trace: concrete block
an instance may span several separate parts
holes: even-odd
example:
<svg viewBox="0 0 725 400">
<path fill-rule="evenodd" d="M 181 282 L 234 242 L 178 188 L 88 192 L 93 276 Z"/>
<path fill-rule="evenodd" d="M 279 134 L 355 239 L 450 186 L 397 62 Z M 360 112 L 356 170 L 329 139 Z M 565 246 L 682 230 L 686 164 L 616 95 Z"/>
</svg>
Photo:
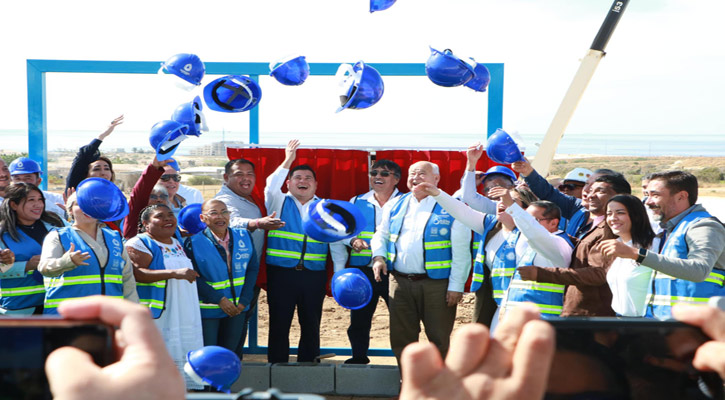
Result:
<svg viewBox="0 0 725 400">
<path fill-rule="evenodd" d="M 280 363 L 271 365 L 271 387 L 276 388 L 283 392 L 290 393 L 302 393 L 331 394 L 335 392 L 335 364 L 313 363 Z"/>
<path fill-rule="evenodd" d="M 266 363 L 243 362 L 240 376 L 236 382 L 231 387 L 233 393 L 239 392 L 241 390 L 247 388 L 251 388 L 255 391 L 264 391 L 270 388 L 271 373 L 270 368 L 272 364 Z"/>
<path fill-rule="evenodd" d="M 345 364 L 338 364 L 336 370 L 336 380 L 335 389 L 337 394 L 342 395 L 386 396 L 389 397 L 397 396 L 400 391 L 400 372 L 398 367 L 393 365 L 367 365 Z"/>
</svg>

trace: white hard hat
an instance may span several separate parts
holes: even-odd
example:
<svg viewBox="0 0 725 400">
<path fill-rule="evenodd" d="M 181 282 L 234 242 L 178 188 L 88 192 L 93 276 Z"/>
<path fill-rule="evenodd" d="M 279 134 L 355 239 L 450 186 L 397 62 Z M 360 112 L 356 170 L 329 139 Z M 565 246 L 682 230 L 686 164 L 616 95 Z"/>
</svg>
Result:
<svg viewBox="0 0 725 400">
<path fill-rule="evenodd" d="M 593 172 L 589 170 L 584 168 L 578 167 L 569 172 L 565 177 L 564 182 L 568 180 L 581 182 L 586 183 L 588 179 L 593 173 Z"/>
</svg>

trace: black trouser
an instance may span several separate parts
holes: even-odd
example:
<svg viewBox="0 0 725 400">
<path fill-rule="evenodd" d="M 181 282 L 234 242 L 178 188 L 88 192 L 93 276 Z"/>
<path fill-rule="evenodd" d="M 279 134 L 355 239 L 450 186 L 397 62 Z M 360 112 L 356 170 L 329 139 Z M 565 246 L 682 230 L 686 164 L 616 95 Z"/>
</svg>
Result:
<svg viewBox="0 0 725 400">
<path fill-rule="evenodd" d="M 320 353 L 320 329 L 323 301 L 326 294 L 327 271 L 321 271 L 301 270 L 275 266 L 267 264 L 267 288 L 269 312 L 268 363 L 283 363 L 289 361 L 289 333 L 296 306 L 301 333 L 298 349 L 297 362 L 313 362 Z"/>
<path fill-rule="evenodd" d="M 355 310 L 351 310 L 350 317 L 350 325 L 347 331 L 348 337 L 351 345 L 353 358 L 360 361 L 367 360 L 367 352 L 369 348 L 371 327 L 372 319 L 376 310 L 379 298 L 383 299 L 387 306 L 388 300 L 389 280 L 387 276 L 383 276 L 382 282 L 376 282 L 371 268 L 367 266 L 348 268 L 357 268 L 363 271 L 370 281 L 373 289 L 373 294 L 371 300 L 365 307 Z"/>
</svg>

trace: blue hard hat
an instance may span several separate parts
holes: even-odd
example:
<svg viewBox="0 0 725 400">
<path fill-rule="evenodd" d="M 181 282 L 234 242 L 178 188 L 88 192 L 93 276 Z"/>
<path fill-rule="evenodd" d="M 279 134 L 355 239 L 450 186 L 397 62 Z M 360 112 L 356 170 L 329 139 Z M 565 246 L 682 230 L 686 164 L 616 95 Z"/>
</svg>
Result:
<svg viewBox="0 0 725 400">
<path fill-rule="evenodd" d="M 242 365 L 238 356 L 230 350 L 219 346 L 205 346 L 200 349 L 188 352 L 186 358 L 186 363 L 183 370 L 193 379 L 198 379 L 223 392 L 230 393 L 232 384 L 238 379 L 241 372 Z"/>
<path fill-rule="evenodd" d="M 159 72 L 165 71 L 174 75 L 193 85 L 198 86 L 200 85 L 205 73 L 205 65 L 197 55 L 186 53 L 180 53 L 169 58 L 166 62 L 162 63 Z"/>
<path fill-rule="evenodd" d="M 462 85 L 474 78 L 474 67 L 471 61 L 463 60 L 455 56 L 450 49 L 441 52 L 431 47 L 431 54 L 426 63 L 425 67 L 427 75 L 432 82 L 440 86 L 449 87 L 453 87 Z"/>
<path fill-rule="evenodd" d="M 274 77 L 279 82 L 285 85 L 292 86 L 300 85 L 305 82 L 310 72 L 309 64 L 307 62 L 304 56 L 297 56 L 292 58 L 287 58 L 276 62 L 270 63 L 270 76 Z"/>
<path fill-rule="evenodd" d="M 309 206 L 308 212 L 303 215 L 303 228 L 306 234 L 315 240 L 323 242 L 333 242 L 352 237 L 360 233 L 365 226 L 366 222 L 365 218 L 360 209 L 351 203 L 345 201 L 324 199 L 316 201 Z"/>
<path fill-rule="evenodd" d="M 11 175 L 15 175 L 35 173 L 41 173 L 41 168 L 39 164 L 35 161 L 27 157 L 19 157 L 11 162 L 8 168 Z"/>
<path fill-rule="evenodd" d="M 486 152 L 488 157 L 495 162 L 501 164 L 509 164 L 523 160 L 520 150 L 517 143 L 511 135 L 501 129 L 497 129 L 488 139 Z"/>
<path fill-rule="evenodd" d="M 84 213 L 100 221 L 116 221 L 124 218 L 129 212 L 129 205 L 122 191 L 112 182 L 102 178 L 92 177 L 84 180 L 76 186 L 76 196 L 78 205 Z"/>
<path fill-rule="evenodd" d="M 370 0 L 370 13 L 372 13 L 376 11 L 382 11 L 387 9 L 391 7 L 396 1 L 397 0 Z"/>
<path fill-rule="evenodd" d="M 223 112 L 241 112 L 249 110 L 255 107 L 261 99 L 262 93 L 260 88 L 257 82 L 246 76 L 240 75 L 229 75 L 217 79 L 206 85 L 204 89 L 204 99 L 208 107 L 213 110 Z"/>
<path fill-rule="evenodd" d="M 195 234 L 204 230 L 208 226 L 200 219 L 200 215 L 202 212 L 202 203 L 193 203 L 195 204 L 190 204 L 181 209 L 178 215 L 178 223 L 180 227 L 191 234 Z"/>
<path fill-rule="evenodd" d="M 208 131 L 208 129 L 204 115 L 202 111 L 203 107 L 200 97 L 196 96 L 193 101 L 179 105 L 172 115 L 171 119 L 175 121 L 188 126 L 187 130 L 183 133 L 188 136 L 200 136 L 202 132 Z"/>
<path fill-rule="evenodd" d="M 332 277 L 331 286 L 331 290 L 333 297 L 339 305 L 348 309 L 355 310 L 366 306 L 371 301 L 373 289 L 370 281 L 363 271 L 357 268 L 346 268 L 336 272 Z"/>
<path fill-rule="evenodd" d="M 183 133 L 188 129 L 188 125 L 171 120 L 165 120 L 156 123 L 152 128 L 149 139 L 151 145 L 156 152 L 157 160 L 162 161 L 166 160 L 172 157 L 181 141 L 185 140 L 188 137 Z"/>
<path fill-rule="evenodd" d="M 339 83 L 342 88 L 342 92 L 340 96 L 341 104 L 336 113 L 348 108 L 353 109 L 364 109 L 370 107 L 378 102 L 382 97 L 384 90 L 384 86 L 382 78 L 377 70 L 361 61 L 352 66 L 345 64 L 341 64 L 335 76 L 341 81 Z"/>
<path fill-rule="evenodd" d="M 490 73 L 488 69 L 484 64 L 480 63 L 476 63 L 474 70 L 474 77 L 464 85 L 478 92 L 485 92 L 490 82 Z"/>
<path fill-rule="evenodd" d="M 514 172 L 510 169 L 504 166 L 494 166 L 490 168 L 486 171 L 484 176 L 492 175 L 493 174 L 497 174 L 504 175 L 512 180 L 512 182 L 515 182 L 517 178 Z"/>
</svg>

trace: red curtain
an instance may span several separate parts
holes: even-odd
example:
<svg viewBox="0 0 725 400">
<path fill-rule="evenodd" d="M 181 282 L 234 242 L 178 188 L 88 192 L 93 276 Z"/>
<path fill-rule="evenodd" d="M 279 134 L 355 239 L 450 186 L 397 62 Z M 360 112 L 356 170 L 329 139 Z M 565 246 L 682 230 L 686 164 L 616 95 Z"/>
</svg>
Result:
<svg viewBox="0 0 725 400">
<path fill-rule="evenodd" d="M 466 156 L 465 151 L 424 151 L 402 150 L 392 150 L 388 151 L 376 151 L 376 160 L 384 159 L 388 159 L 395 162 L 401 166 L 402 170 L 402 175 L 401 180 L 398 186 L 402 192 L 408 192 L 407 183 L 408 170 L 411 165 L 419 161 L 429 161 L 438 165 L 441 178 L 438 186 L 447 193 L 452 194 L 460 188 L 460 181 L 466 166 Z M 484 162 L 488 161 L 487 157 L 481 157 Z"/>
</svg>

